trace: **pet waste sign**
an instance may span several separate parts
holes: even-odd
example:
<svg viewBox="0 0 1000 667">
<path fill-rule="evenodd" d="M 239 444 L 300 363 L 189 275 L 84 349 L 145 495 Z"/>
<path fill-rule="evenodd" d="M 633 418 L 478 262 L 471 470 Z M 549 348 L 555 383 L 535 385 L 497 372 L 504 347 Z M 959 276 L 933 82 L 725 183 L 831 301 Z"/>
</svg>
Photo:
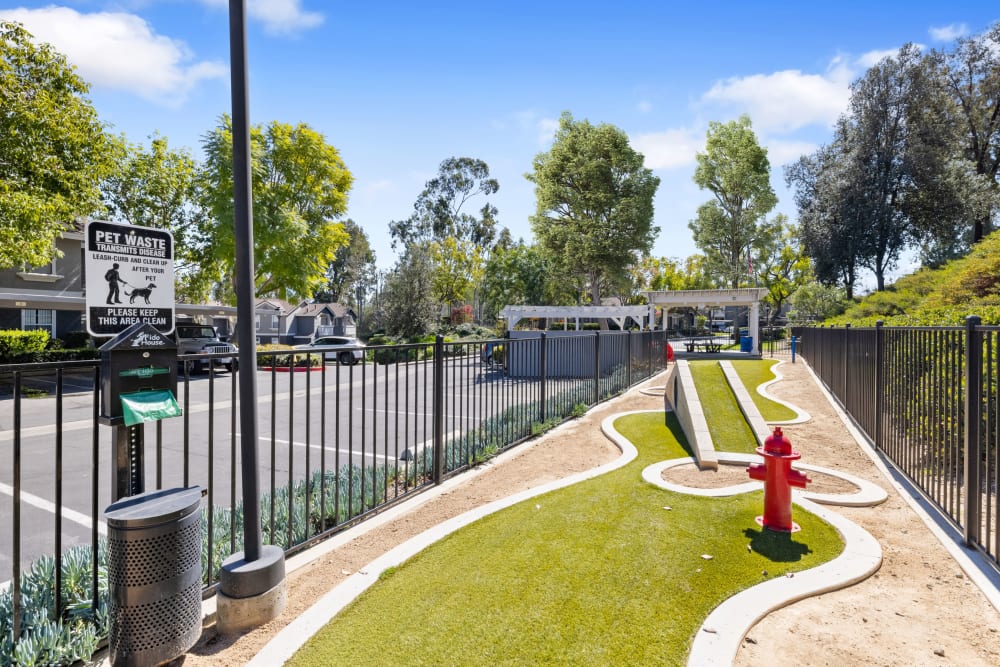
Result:
<svg viewBox="0 0 1000 667">
<path fill-rule="evenodd" d="M 85 278 L 88 333 L 100 337 L 116 335 L 133 324 L 141 322 L 148 323 L 164 334 L 170 334 L 174 329 L 174 282 L 173 237 L 168 231 L 138 226 L 100 221 L 87 222 L 85 234 Z"/>
</svg>

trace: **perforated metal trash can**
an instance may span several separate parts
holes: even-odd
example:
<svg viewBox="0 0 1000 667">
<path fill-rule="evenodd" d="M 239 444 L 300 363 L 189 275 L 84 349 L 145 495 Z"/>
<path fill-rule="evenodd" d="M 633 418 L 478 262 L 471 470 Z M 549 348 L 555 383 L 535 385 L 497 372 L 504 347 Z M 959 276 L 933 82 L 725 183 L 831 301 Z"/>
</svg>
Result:
<svg viewBox="0 0 1000 667">
<path fill-rule="evenodd" d="M 108 528 L 109 558 L 109 648 L 112 665 L 153 666 L 172 660 L 183 654 L 195 644 L 201 633 L 201 531 L 200 512 L 201 490 L 198 486 L 148 492 L 125 498 L 109 506 L 105 512 Z"/>
</svg>

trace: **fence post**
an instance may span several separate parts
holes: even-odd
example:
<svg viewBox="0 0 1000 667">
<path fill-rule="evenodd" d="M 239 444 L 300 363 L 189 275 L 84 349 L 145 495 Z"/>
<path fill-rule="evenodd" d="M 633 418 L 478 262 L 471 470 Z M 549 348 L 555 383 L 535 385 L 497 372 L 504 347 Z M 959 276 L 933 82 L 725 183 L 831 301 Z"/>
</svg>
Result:
<svg viewBox="0 0 1000 667">
<path fill-rule="evenodd" d="M 643 333 L 643 346 L 646 351 L 648 369 L 647 378 L 651 378 L 654 373 L 655 339 L 655 330 L 651 329 L 649 331 Z M 666 353 L 664 347 L 664 359 Z"/>
<path fill-rule="evenodd" d="M 882 450 L 883 438 L 882 434 L 885 385 L 884 333 L 883 328 L 884 324 L 883 320 L 877 320 L 875 326 L 875 431 L 873 439 L 876 449 Z"/>
<path fill-rule="evenodd" d="M 433 374 L 433 469 L 433 481 L 437 486 L 443 482 L 444 463 L 444 355 L 444 337 L 438 334 L 435 338 Z"/>
<path fill-rule="evenodd" d="M 843 354 L 843 396 L 838 397 L 842 405 L 846 408 L 848 404 L 849 386 L 849 365 L 850 343 L 850 334 L 851 324 L 847 323 L 845 326 Z"/>
<path fill-rule="evenodd" d="M 601 366 L 600 359 L 600 332 L 595 330 L 594 341 L 594 399 L 593 404 L 595 405 L 600 402 L 600 370 Z"/>
<path fill-rule="evenodd" d="M 626 362 L 627 372 L 626 379 L 627 381 L 626 388 L 630 388 L 632 385 L 632 366 L 631 362 L 632 356 L 632 329 L 627 329 L 626 344 L 627 348 L 626 355 Z"/>
<path fill-rule="evenodd" d="M 977 330 L 981 320 L 977 315 L 966 316 L 965 377 L 964 436 L 964 466 L 965 508 L 964 537 L 967 546 L 972 547 L 978 543 L 980 538 L 981 470 L 980 429 L 982 401 L 982 340 Z"/>
<path fill-rule="evenodd" d="M 546 332 L 542 331 L 540 335 L 540 402 L 539 400 L 540 407 L 539 422 L 544 424 L 546 420 L 547 404 L 546 406 L 547 388 L 547 339 Z"/>
</svg>

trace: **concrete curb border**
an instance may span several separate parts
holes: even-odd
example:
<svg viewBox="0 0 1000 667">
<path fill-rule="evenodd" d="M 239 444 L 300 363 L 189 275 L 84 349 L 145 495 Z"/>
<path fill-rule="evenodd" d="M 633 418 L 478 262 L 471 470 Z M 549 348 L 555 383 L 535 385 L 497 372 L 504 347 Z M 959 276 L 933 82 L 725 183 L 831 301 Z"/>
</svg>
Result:
<svg viewBox="0 0 1000 667">
<path fill-rule="evenodd" d="M 747 633 L 762 618 L 772 611 L 804 598 L 847 587 L 867 578 L 879 569 L 882 561 L 882 550 L 876 539 L 860 527 L 836 512 L 799 497 L 796 502 L 803 508 L 815 514 L 835 527 L 845 540 L 845 550 L 836 558 L 819 566 L 788 576 L 773 579 L 745 590 L 724 601 L 710 613 L 695 636 L 687 661 L 688 665 L 700 667 L 708 665 L 731 665 Z"/>
<path fill-rule="evenodd" d="M 825 473 L 846 480 L 859 487 L 858 492 L 851 494 L 810 494 L 806 491 L 793 490 L 793 500 L 800 506 L 834 526 L 844 539 L 845 551 L 831 561 L 788 577 L 772 579 L 747 589 L 724 601 L 710 613 L 695 636 L 687 664 L 694 666 L 732 664 L 744 638 L 756 622 L 769 613 L 803 598 L 847 587 L 865 579 L 879 569 L 882 561 L 882 550 L 875 538 L 857 524 L 817 503 L 851 506 L 869 506 L 879 504 L 887 499 L 887 492 L 879 486 L 855 476 L 818 466 L 799 464 L 795 468 Z M 764 486 L 758 481 L 715 488 L 691 488 L 662 480 L 662 472 L 670 468 L 694 463 L 692 456 L 651 464 L 642 471 L 644 481 L 666 490 L 705 497 L 724 497 L 757 490 Z M 719 453 L 719 462 L 725 465 L 744 465 L 762 460 L 755 454 Z"/>
<path fill-rule="evenodd" d="M 421 533 L 379 557 L 338 585 L 278 633 L 247 663 L 247 667 L 269 667 L 286 662 L 308 640 L 348 604 L 374 583 L 386 569 L 397 566 L 417 553 L 455 531 L 483 517 L 528 499 L 605 474 L 622 467 L 636 458 L 638 453 L 635 447 L 610 426 L 614 420 L 631 412 L 612 414 L 602 421 L 602 430 L 623 453 L 620 457 L 604 465 L 512 495 L 459 515 Z"/>
<path fill-rule="evenodd" d="M 877 505 L 887 500 L 888 494 L 882 487 L 857 476 L 821 466 L 796 462 L 795 468 L 829 475 L 846 481 L 857 487 L 859 491 L 849 494 L 823 494 L 797 489 L 792 490 L 793 497 L 796 501 L 803 499 L 818 504 L 851 507 L 864 507 Z M 670 468 L 695 463 L 693 457 L 684 457 L 652 464 L 642 471 L 643 479 L 649 483 L 671 491 L 693 495 L 713 497 L 731 496 L 764 488 L 762 482 L 751 480 L 743 484 L 712 488 L 687 487 L 662 480 L 662 472 Z M 762 458 L 756 454 L 736 453 L 719 453 L 719 462 L 724 465 L 739 466 L 762 462 Z"/>
<path fill-rule="evenodd" d="M 767 423 L 763 418 L 758 408 L 752 399 L 742 380 L 729 360 L 720 360 L 719 365 L 745 419 L 756 437 L 758 446 L 763 446 L 766 440 L 771 434 Z"/>
<path fill-rule="evenodd" d="M 809 421 L 813 418 L 805 410 L 789 402 L 771 395 L 768 391 L 769 387 L 785 378 L 781 371 L 781 366 L 788 362 L 784 360 L 779 360 L 772 368 L 775 377 L 757 387 L 756 391 L 767 399 L 784 406 L 797 413 L 797 417 L 790 420 L 768 422 L 769 424 L 780 425 L 801 424 Z"/>
</svg>

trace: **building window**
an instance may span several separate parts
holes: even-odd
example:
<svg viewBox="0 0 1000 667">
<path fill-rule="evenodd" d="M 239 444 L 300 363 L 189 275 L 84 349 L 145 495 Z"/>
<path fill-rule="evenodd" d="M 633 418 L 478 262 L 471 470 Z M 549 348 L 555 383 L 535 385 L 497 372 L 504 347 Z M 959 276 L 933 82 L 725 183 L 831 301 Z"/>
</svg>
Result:
<svg viewBox="0 0 1000 667">
<path fill-rule="evenodd" d="M 261 316 L 256 314 L 255 319 L 255 329 L 259 331 L 261 327 Z"/>
<path fill-rule="evenodd" d="M 31 309 L 22 309 L 22 329 L 26 331 L 43 329 L 48 331 L 51 337 L 56 337 L 55 324 L 55 310 Z"/>
<path fill-rule="evenodd" d="M 280 319 L 278 315 L 271 315 L 271 329 L 278 330 L 280 325 Z"/>
</svg>

